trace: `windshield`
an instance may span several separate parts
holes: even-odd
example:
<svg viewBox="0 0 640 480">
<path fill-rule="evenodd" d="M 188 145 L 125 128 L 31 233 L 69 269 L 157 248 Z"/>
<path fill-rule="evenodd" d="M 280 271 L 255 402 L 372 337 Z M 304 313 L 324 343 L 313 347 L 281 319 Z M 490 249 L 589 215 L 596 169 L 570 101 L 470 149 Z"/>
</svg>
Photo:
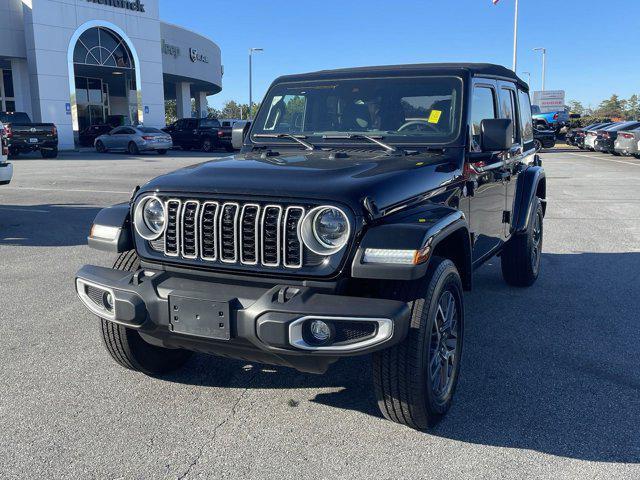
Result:
<svg viewBox="0 0 640 480">
<path fill-rule="evenodd" d="M 454 77 L 414 77 L 406 78 L 350 79 L 276 84 L 268 93 L 261 107 L 252 131 L 252 142 L 257 143 L 271 143 L 263 137 L 291 134 L 308 137 L 308 141 L 317 144 L 334 137 L 354 135 L 354 141 L 358 134 L 382 138 L 388 143 L 444 144 L 454 141 L 460 132 L 462 100 L 462 80 Z"/>
</svg>

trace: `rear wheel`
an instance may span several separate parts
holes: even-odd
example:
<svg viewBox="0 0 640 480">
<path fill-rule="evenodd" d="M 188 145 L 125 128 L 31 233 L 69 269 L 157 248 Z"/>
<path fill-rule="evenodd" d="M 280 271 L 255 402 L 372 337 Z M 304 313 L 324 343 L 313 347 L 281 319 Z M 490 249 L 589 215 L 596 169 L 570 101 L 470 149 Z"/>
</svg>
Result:
<svg viewBox="0 0 640 480">
<path fill-rule="evenodd" d="M 543 146 L 540 140 L 536 139 L 534 139 L 534 147 L 536 152 L 538 152 L 542 150 Z"/>
<path fill-rule="evenodd" d="M 458 380 L 463 342 L 464 316 L 462 285 L 459 274 L 453 262 L 447 259 L 433 257 L 427 275 L 421 280 L 414 282 L 394 282 L 390 285 L 391 297 L 407 301 L 411 309 L 411 317 L 409 329 L 406 339 L 398 345 L 373 354 L 373 374 L 375 390 L 380 410 L 386 419 L 423 431 L 435 423 L 450 409 Z"/>
<path fill-rule="evenodd" d="M 543 242 L 543 211 L 540 199 L 536 197 L 531 210 L 531 217 L 528 223 L 527 231 L 521 234 L 515 235 L 506 243 L 502 252 L 501 259 L 501 266 L 504 280 L 509 284 L 513 286 L 526 287 L 533 285 L 537 279 L 540 271 L 541 254 Z"/>
<path fill-rule="evenodd" d="M 229 144 L 230 145 L 226 145 L 225 148 L 226 152 L 234 152 L 235 150 L 233 146 Z"/>
<path fill-rule="evenodd" d="M 193 353 L 182 349 L 168 349 L 152 345 L 146 342 L 136 330 L 100 318 L 103 342 L 108 352 L 115 361 L 125 368 L 151 375 L 156 375 L 179 369 Z M 120 254 L 114 265 L 114 269 L 126 271 L 137 271 L 140 267 L 140 262 L 135 250 Z"/>
<path fill-rule="evenodd" d="M 105 153 L 107 150 L 103 142 L 101 141 L 97 141 L 96 144 L 96 151 L 99 153 Z"/>
<path fill-rule="evenodd" d="M 136 143 L 132 141 L 132 142 L 129 143 L 128 148 L 128 153 L 134 155 L 138 155 L 139 153 L 139 149 Z"/>
<path fill-rule="evenodd" d="M 165 149 L 161 149 L 157 150 L 157 152 L 159 155 L 163 155 L 167 154 L 167 150 Z"/>
<path fill-rule="evenodd" d="M 213 149 L 213 143 L 211 139 L 209 138 L 205 138 L 202 143 L 201 148 L 202 151 L 205 152 L 211 152 Z"/>
<path fill-rule="evenodd" d="M 52 149 L 42 149 L 40 153 L 41 153 L 42 158 L 49 159 L 57 158 L 58 156 L 58 150 L 59 149 L 56 148 Z"/>
</svg>

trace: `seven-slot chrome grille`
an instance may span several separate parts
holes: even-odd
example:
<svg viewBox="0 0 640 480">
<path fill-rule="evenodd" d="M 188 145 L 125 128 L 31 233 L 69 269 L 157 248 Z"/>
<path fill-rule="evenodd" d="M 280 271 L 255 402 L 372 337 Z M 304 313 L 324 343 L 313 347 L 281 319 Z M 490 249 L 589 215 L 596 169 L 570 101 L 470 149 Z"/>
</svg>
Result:
<svg viewBox="0 0 640 480">
<path fill-rule="evenodd" d="M 161 252 L 166 256 L 189 260 L 197 260 L 207 264 L 237 264 L 249 266 L 294 269 L 302 268 L 305 261 L 305 250 L 300 235 L 300 226 L 306 211 L 304 206 L 262 203 L 184 199 L 172 198 L 164 201 L 167 225 L 164 235 L 157 240 L 150 243 L 153 250 Z"/>
</svg>

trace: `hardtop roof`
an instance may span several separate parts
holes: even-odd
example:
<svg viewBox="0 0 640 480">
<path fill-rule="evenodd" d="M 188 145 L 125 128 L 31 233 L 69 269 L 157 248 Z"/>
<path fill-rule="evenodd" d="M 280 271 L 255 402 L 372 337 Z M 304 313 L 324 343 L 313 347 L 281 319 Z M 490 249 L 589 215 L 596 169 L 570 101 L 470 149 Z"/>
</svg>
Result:
<svg viewBox="0 0 640 480">
<path fill-rule="evenodd" d="M 364 75 L 379 76 L 421 75 L 430 74 L 476 76 L 496 77 L 510 79 L 516 82 L 524 89 L 528 91 L 528 85 L 511 70 L 500 65 L 485 63 L 426 63 L 422 64 L 413 64 L 361 67 L 327 70 L 306 73 L 281 76 L 275 81 L 280 82 L 288 82 L 331 79 L 336 78 L 356 78 Z"/>
</svg>

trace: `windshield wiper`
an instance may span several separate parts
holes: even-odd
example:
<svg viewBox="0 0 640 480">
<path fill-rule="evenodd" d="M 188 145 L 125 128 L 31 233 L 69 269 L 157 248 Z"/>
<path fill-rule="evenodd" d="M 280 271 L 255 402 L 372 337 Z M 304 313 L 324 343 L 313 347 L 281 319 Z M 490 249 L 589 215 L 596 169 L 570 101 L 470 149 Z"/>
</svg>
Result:
<svg viewBox="0 0 640 480">
<path fill-rule="evenodd" d="M 283 138 L 287 138 L 295 141 L 303 146 L 310 151 L 316 150 L 315 146 L 303 140 L 307 138 L 307 137 L 303 135 L 297 135 L 285 133 L 270 134 L 266 133 L 258 133 L 253 135 L 254 137 L 261 138 L 276 138 L 278 139 Z"/>
<path fill-rule="evenodd" d="M 355 134 L 333 135 L 323 135 L 323 139 L 327 139 L 331 140 L 338 139 L 363 139 L 382 147 L 387 151 L 395 153 L 400 151 L 398 148 L 381 141 L 384 137 L 380 136 L 372 136 L 363 134 L 359 134 Z"/>
</svg>

